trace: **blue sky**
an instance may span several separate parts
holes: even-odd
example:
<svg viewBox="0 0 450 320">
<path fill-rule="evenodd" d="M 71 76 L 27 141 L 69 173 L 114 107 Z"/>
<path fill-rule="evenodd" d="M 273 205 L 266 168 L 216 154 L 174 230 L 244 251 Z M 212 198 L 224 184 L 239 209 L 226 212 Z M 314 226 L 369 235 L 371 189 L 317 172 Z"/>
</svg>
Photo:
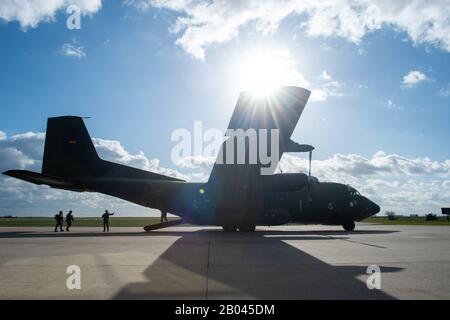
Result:
<svg viewBox="0 0 450 320">
<path fill-rule="evenodd" d="M 438 211 L 439 206 L 450 206 L 449 146 L 450 92 L 450 1 L 375 1 L 344 1 L 339 4 L 307 4 L 301 1 L 254 1 L 242 2 L 147 0 L 107 1 L 96 0 L 34 1 L 29 9 L 11 0 L 0 3 L 0 159 L 2 172 L 12 167 L 40 171 L 39 149 L 41 151 L 47 117 L 67 114 L 93 117 L 85 122 L 101 153 L 109 159 L 151 170 L 183 175 L 191 180 L 205 180 L 211 165 L 180 165 L 171 162 L 170 153 L 173 146 L 170 135 L 177 128 L 193 129 L 194 120 L 202 120 L 204 127 L 225 130 L 241 88 L 233 66 L 254 50 L 282 53 L 277 59 L 290 60 L 285 66 L 296 74 L 284 84 L 302 85 L 312 90 L 313 94 L 293 135 L 294 140 L 315 145 L 313 173 L 321 179 L 350 183 L 381 204 L 383 209 L 406 214 Z M 71 195 L 67 192 L 36 188 L 1 177 L 0 185 L 0 214 L 44 214 L 66 203 L 84 201 L 80 212 L 87 215 L 110 203 L 112 198 L 89 195 Z M 82 9 L 81 30 L 67 30 L 65 8 L 75 3 Z M 283 168 L 292 171 L 304 170 L 304 157 L 290 155 Z M 113 203 L 129 214 L 149 214 L 147 210 L 118 201 Z"/>
</svg>

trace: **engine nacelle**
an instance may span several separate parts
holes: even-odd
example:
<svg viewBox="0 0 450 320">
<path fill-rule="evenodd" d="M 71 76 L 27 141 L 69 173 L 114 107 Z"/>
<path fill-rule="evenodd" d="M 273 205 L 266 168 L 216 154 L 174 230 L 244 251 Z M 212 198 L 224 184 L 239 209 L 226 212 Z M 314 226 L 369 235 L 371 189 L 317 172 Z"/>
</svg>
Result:
<svg viewBox="0 0 450 320">
<path fill-rule="evenodd" d="M 278 174 L 267 176 L 262 176 L 263 181 L 263 185 L 264 191 L 281 192 L 287 192 L 298 191 L 304 188 L 308 183 L 308 175 L 301 173 L 288 173 L 284 174 Z"/>
<path fill-rule="evenodd" d="M 272 210 L 268 211 L 264 211 L 259 224 L 271 226 L 282 225 L 286 224 L 291 221 L 290 220 L 291 218 L 289 213 L 285 211 Z"/>
</svg>

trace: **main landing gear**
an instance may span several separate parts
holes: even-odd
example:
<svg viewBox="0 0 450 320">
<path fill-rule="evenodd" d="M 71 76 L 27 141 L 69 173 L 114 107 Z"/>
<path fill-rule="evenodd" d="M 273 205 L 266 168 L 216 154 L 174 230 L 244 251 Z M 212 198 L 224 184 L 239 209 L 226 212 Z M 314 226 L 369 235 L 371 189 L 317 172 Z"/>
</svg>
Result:
<svg viewBox="0 0 450 320">
<path fill-rule="evenodd" d="M 347 221 L 342 224 L 344 225 L 342 225 L 345 231 L 353 231 L 355 228 L 355 222 L 353 221 Z"/>
<path fill-rule="evenodd" d="M 255 230 L 255 225 L 249 225 L 247 226 L 242 226 L 238 227 L 234 226 L 223 226 L 223 231 L 226 232 L 235 232 L 239 229 L 240 232 L 254 232 Z"/>
</svg>

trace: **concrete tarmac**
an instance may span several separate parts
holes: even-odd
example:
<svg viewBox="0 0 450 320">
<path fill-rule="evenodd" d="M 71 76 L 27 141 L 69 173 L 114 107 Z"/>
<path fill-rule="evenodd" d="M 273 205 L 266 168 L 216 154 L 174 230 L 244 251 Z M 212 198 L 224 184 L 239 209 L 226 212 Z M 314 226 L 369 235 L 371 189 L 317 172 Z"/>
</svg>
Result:
<svg viewBox="0 0 450 320">
<path fill-rule="evenodd" d="M 302 226 L 258 227 L 255 233 L 223 233 L 220 228 L 180 226 L 146 233 L 140 228 L 112 228 L 109 233 L 104 233 L 98 228 L 78 228 L 74 225 L 71 232 L 55 233 L 49 228 L 0 228 L 0 299 L 450 299 L 450 227 L 420 226 L 395 226 L 358 224 L 355 232 L 348 233 L 335 226 Z M 69 265 L 78 265 L 81 271 L 81 290 L 68 290 L 66 284 L 69 275 L 65 273 Z M 366 283 L 368 278 L 367 269 L 369 265 L 378 265 L 381 271 L 381 289 L 369 290 Z"/>
</svg>

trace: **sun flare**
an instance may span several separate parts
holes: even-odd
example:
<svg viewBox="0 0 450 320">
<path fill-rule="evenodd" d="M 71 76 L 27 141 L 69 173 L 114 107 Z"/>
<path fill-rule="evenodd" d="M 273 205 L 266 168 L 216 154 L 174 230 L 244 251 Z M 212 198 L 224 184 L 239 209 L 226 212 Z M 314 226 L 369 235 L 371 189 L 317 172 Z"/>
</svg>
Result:
<svg viewBox="0 0 450 320">
<path fill-rule="evenodd" d="M 299 76 L 294 67 L 295 64 L 289 50 L 285 49 L 258 48 L 247 52 L 239 58 L 233 69 L 240 90 L 250 91 L 254 95 L 258 97 L 269 95 L 279 86 L 286 85 L 300 85 Z"/>
</svg>

